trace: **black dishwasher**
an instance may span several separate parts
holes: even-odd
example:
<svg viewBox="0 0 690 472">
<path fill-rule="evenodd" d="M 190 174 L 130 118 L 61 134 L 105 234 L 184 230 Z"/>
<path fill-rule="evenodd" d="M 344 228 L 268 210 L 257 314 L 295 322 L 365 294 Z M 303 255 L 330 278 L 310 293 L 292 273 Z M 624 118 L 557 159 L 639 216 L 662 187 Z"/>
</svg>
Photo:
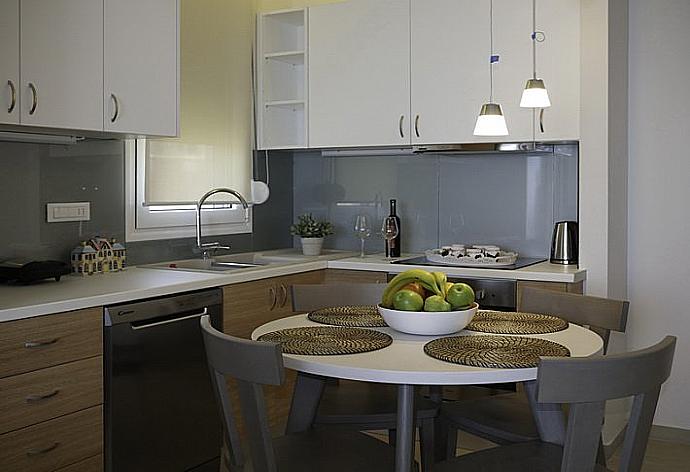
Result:
<svg viewBox="0 0 690 472">
<path fill-rule="evenodd" d="M 214 327 L 222 328 L 222 291 L 214 289 L 132 303 L 106 307 L 104 343 L 105 363 L 105 463 L 107 472 L 197 471 L 218 470 L 218 459 L 221 441 L 221 425 L 205 354 L 199 320 L 205 314 L 210 315 Z"/>
</svg>

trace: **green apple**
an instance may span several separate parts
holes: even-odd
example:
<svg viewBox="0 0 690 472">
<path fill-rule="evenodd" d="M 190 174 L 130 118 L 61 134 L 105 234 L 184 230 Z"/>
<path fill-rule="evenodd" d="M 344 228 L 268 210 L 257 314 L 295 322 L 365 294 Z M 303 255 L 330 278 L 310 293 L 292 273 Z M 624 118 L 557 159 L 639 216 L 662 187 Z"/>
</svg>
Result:
<svg viewBox="0 0 690 472">
<path fill-rule="evenodd" d="M 405 311 L 421 311 L 424 305 L 424 300 L 420 294 L 412 290 L 406 289 L 402 289 L 395 294 L 393 300 L 393 306 L 396 310 Z"/>
<path fill-rule="evenodd" d="M 454 283 L 448 290 L 446 298 L 454 310 L 468 307 L 475 301 L 475 294 L 472 288 L 468 285 L 464 283 Z"/>
<path fill-rule="evenodd" d="M 451 305 L 439 295 L 434 295 L 427 298 L 424 303 L 424 311 L 431 312 L 444 312 L 451 311 Z"/>
</svg>

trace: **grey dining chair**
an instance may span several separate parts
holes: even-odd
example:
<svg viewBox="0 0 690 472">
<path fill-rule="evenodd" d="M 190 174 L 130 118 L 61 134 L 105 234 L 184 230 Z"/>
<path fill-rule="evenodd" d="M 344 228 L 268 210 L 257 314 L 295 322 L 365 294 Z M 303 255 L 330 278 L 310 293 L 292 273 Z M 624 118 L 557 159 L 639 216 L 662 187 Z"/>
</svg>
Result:
<svg viewBox="0 0 690 472">
<path fill-rule="evenodd" d="M 377 472 L 393 469 L 395 464 L 394 449 L 383 442 L 359 432 L 347 431 L 320 431 L 313 429 L 272 439 L 269 429 L 262 387 L 266 385 L 282 385 L 285 377 L 281 348 L 279 344 L 247 340 L 226 335 L 212 327 L 208 315 L 200 319 L 207 358 L 215 388 L 220 412 L 223 422 L 226 446 L 230 456 L 226 461 L 231 471 L 273 472 L 277 471 L 314 472 L 327 470 L 334 472 L 368 471 Z M 237 381 L 241 410 L 249 445 L 250 463 L 245 462 L 236 420 L 225 380 L 226 375 Z"/>
<path fill-rule="evenodd" d="M 668 336 L 660 342 L 648 349 L 620 354 L 582 358 L 542 358 L 538 366 L 537 389 L 537 402 L 542 403 L 557 403 L 570 405 L 564 445 L 537 441 L 523 442 L 489 449 L 453 458 L 434 466 L 434 472 L 468 471 L 487 472 L 503 472 L 509 470 L 515 472 L 577 472 L 608 471 L 606 467 L 596 463 L 606 400 L 633 396 L 632 410 L 625 436 L 618 472 L 640 472 L 661 387 L 670 375 L 676 342 L 676 337 Z"/>
<path fill-rule="evenodd" d="M 397 416 L 397 386 L 390 385 L 329 379 L 324 389 L 314 421 L 314 426 L 326 426 L 360 430 L 388 430 L 389 443 L 394 445 Z M 353 305 L 377 305 L 380 301 L 386 284 L 353 284 L 292 285 L 293 312 L 307 312 L 326 307 Z M 434 461 L 434 422 L 439 410 L 438 404 L 418 395 L 415 401 L 415 411 L 416 425 L 419 431 L 422 472 L 430 470 Z"/>
<path fill-rule="evenodd" d="M 465 431 L 498 444 L 506 444 L 536 440 L 539 436 L 528 400 L 524 392 L 518 392 L 503 394 L 465 401 L 443 403 L 436 427 L 436 459 L 441 460 L 455 455 L 458 429 Z M 624 332 L 626 328 L 629 302 L 533 288 L 523 289 L 520 311 L 555 315 L 575 324 L 586 326 L 601 336 L 604 342 L 604 353 L 607 352 L 611 331 Z M 602 454 L 600 461 L 605 461 Z"/>
</svg>

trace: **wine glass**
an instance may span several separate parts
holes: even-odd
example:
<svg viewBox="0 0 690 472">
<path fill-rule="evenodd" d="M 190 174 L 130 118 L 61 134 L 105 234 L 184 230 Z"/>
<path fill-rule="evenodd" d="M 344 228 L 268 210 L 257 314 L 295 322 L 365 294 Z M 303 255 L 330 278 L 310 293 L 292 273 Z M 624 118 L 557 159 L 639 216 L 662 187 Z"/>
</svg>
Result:
<svg viewBox="0 0 690 472">
<path fill-rule="evenodd" d="M 398 222 L 396 217 L 390 216 L 384 218 L 382 223 L 381 232 L 382 235 L 387 242 L 387 247 L 389 248 L 392 241 L 398 236 L 399 232 Z M 387 251 L 386 255 L 388 260 L 394 259 L 390 256 L 390 251 Z"/>
<path fill-rule="evenodd" d="M 360 257 L 365 257 L 365 251 L 364 253 L 365 244 L 365 240 L 371 236 L 372 230 L 369 217 L 366 215 L 358 215 L 355 222 L 354 229 L 355 234 L 361 241 L 361 246 Z"/>
</svg>

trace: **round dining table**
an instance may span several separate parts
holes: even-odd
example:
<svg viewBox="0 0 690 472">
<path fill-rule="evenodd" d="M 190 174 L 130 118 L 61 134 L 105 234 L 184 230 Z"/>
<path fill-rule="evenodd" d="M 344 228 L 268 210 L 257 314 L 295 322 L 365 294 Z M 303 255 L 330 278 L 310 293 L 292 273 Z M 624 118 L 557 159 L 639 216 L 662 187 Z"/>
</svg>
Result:
<svg viewBox="0 0 690 472">
<path fill-rule="evenodd" d="M 560 405 L 538 403 L 536 386 L 537 368 L 484 368 L 455 364 L 435 359 L 426 354 L 422 348 L 431 340 L 447 336 L 472 335 L 490 335 L 466 330 L 451 335 L 437 336 L 425 336 L 406 334 L 388 327 L 378 328 L 370 328 L 390 335 L 393 341 L 391 345 L 382 349 L 365 353 L 321 356 L 283 353 L 284 366 L 298 372 L 293 399 L 286 429 L 287 433 L 303 431 L 311 427 L 317 411 L 320 398 L 327 378 L 334 378 L 368 382 L 396 384 L 398 388 L 396 441 L 396 472 L 411 472 L 413 461 L 414 439 L 414 390 L 416 386 L 445 385 L 474 385 L 519 382 L 523 382 L 541 439 L 550 442 L 563 444 L 565 437 L 565 419 Z M 565 330 L 547 334 L 532 334 L 523 336 L 544 339 L 558 343 L 569 349 L 572 357 L 585 357 L 603 353 L 603 339 L 595 333 L 578 325 L 570 324 Z M 255 329 L 251 335 L 254 340 L 266 333 L 291 328 L 325 325 L 308 320 L 306 313 L 269 322 Z"/>
</svg>

